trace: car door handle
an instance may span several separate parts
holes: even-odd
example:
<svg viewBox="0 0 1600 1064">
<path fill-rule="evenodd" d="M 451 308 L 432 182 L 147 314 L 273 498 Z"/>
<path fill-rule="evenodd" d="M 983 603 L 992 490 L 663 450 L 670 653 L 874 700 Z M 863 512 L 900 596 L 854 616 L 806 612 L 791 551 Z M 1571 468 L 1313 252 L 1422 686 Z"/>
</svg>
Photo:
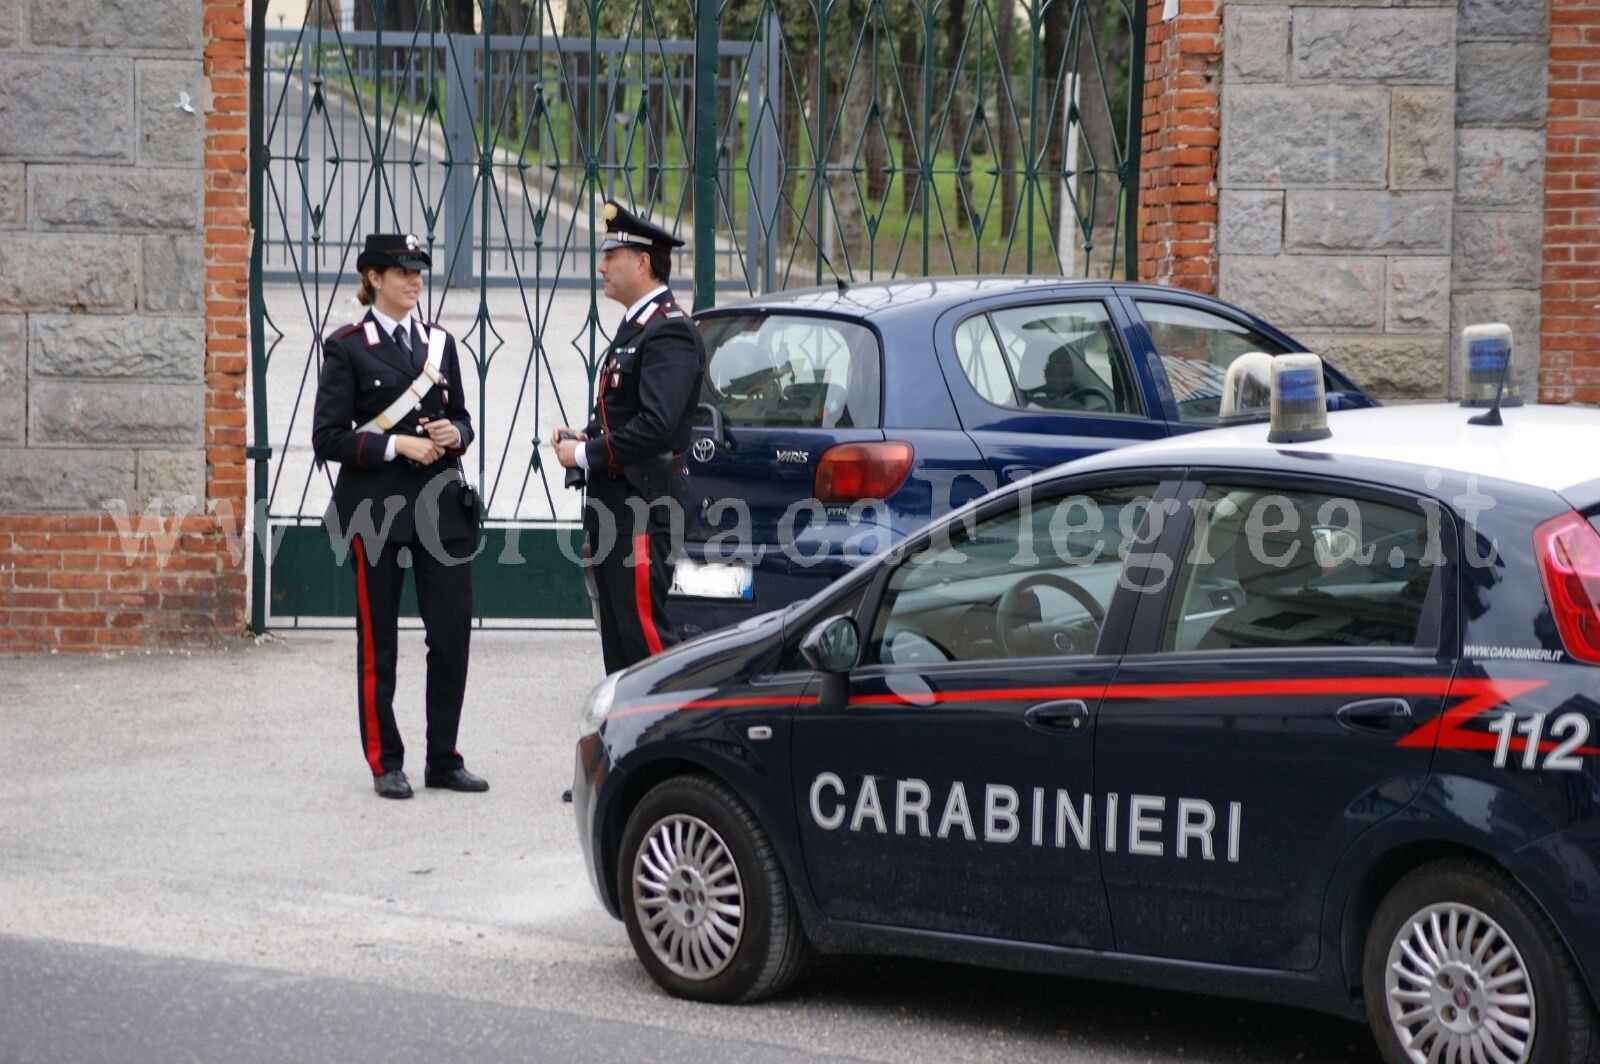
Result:
<svg viewBox="0 0 1600 1064">
<path fill-rule="evenodd" d="M 1004 466 L 1001 471 L 1003 478 L 1008 482 L 1013 482 L 1030 476 L 1039 471 L 1035 466 L 1013 464 Z"/>
<path fill-rule="evenodd" d="M 1411 706 L 1406 700 L 1398 698 L 1379 698 L 1350 703 L 1340 708 L 1336 714 L 1336 720 L 1344 727 L 1356 732 L 1387 734 L 1409 727 L 1412 716 Z"/>
<path fill-rule="evenodd" d="M 1088 723 L 1089 713 L 1086 703 L 1078 699 L 1067 699 L 1036 704 L 1026 711 L 1024 717 L 1027 723 L 1042 729 L 1069 731 L 1082 731 Z"/>
</svg>

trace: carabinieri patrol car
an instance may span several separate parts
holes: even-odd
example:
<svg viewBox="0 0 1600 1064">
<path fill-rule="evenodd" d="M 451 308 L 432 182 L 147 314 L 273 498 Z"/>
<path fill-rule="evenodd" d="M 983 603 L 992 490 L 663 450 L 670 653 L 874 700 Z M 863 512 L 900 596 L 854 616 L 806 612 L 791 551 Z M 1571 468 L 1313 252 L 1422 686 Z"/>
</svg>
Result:
<svg viewBox="0 0 1600 1064">
<path fill-rule="evenodd" d="M 1294 428 L 1260 423 L 1113 451 L 1058 468 L 980 499 L 879 555 L 814 598 L 671 650 L 599 684 L 584 707 L 574 792 L 580 838 L 598 892 L 655 981 L 675 996 L 718 1002 L 753 1001 L 781 991 L 811 951 L 897 954 L 1249 997 L 1366 1018 L 1389 1061 L 1570 1061 L 1599 1059 L 1600 875 L 1600 412 L 1534 405 L 1495 411 L 1503 425 L 1471 423 L 1474 411 L 1443 405 L 1347 411 Z"/>
</svg>

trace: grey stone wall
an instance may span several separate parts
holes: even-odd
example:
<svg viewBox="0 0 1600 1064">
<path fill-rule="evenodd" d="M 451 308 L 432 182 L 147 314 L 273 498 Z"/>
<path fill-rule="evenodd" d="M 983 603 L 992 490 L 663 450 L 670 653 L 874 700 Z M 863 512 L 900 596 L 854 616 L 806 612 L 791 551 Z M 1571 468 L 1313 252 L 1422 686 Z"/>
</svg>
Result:
<svg viewBox="0 0 1600 1064">
<path fill-rule="evenodd" d="M 1459 329 L 1476 320 L 1506 320 L 1514 329 L 1524 394 L 1536 394 L 1542 232 L 1544 87 L 1549 38 L 1547 0 L 1279 0 L 1225 0 L 1219 201 L 1219 281 L 1221 294 L 1278 324 L 1382 395 L 1408 398 L 1441 397 L 1451 392 Z"/>
<path fill-rule="evenodd" d="M 122 497 L 133 507 L 181 494 L 205 498 L 204 421 L 204 120 L 208 94 L 202 59 L 201 5 L 195 0 L 0 0 L 0 208 L 0 512 L 99 510 L 102 500 Z M 179 105 L 186 92 L 193 113 Z"/>
</svg>

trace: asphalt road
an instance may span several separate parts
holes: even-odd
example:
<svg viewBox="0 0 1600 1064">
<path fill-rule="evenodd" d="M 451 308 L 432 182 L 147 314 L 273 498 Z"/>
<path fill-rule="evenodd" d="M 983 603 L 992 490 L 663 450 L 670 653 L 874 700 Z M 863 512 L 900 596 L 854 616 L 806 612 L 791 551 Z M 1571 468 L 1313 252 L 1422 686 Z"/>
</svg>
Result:
<svg viewBox="0 0 1600 1064">
<path fill-rule="evenodd" d="M 780 1001 L 744 1008 L 696 1006 L 661 995 L 632 956 L 623 929 L 599 908 L 580 865 L 570 808 L 558 800 L 569 780 L 577 704 L 600 674 L 597 639 L 589 632 L 477 632 L 460 746 L 470 767 L 492 780 L 487 796 L 420 790 L 410 803 L 374 797 L 356 740 L 352 634 L 296 632 L 261 646 L 245 642 L 212 652 L 138 654 L 120 658 L 0 658 L 0 747 L 10 755 L 0 782 L 0 1061 L 282 1060 L 344 1062 L 412 1057 L 452 1060 L 787 1060 L 799 1055 L 907 1062 L 1000 1060 L 1284 1062 L 1373 1060 L 1374 1050 L 1362 1026 L 1302 1011 L 1088 982 L 899 960 L 825 959 Z M 406 738 L 421 743 L 421 636 L 402 633 L 399 714 Z"/>
</svg>

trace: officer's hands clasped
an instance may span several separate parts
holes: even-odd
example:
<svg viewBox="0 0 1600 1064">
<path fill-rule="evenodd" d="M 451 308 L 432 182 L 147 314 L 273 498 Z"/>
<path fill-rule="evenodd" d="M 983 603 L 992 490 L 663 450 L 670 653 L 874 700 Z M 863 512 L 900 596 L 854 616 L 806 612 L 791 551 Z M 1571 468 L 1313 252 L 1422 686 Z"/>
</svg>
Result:
<svg viewBox="0 0 1600 1064">
<path fill-rule="evenodd" d="M 444 455 L 445 450 L 431 434 L 424 436 L 397 436 L 395 444 L 396 454 L 420 465 L 430 465 Z"/>
<path fill-rule="evenodd" d="M 563 485 L 568 488 L 582 488 L 585 484 L 585 471 L 577 465 L 576 454 L 577 448 L 582 445 L 585 438 L 583 434 L 567 426 L 560 426 L 553 430 L 550 437 L 550 444 L 555 451 L 558 463 L 567 469 Z"/>
</svg>

